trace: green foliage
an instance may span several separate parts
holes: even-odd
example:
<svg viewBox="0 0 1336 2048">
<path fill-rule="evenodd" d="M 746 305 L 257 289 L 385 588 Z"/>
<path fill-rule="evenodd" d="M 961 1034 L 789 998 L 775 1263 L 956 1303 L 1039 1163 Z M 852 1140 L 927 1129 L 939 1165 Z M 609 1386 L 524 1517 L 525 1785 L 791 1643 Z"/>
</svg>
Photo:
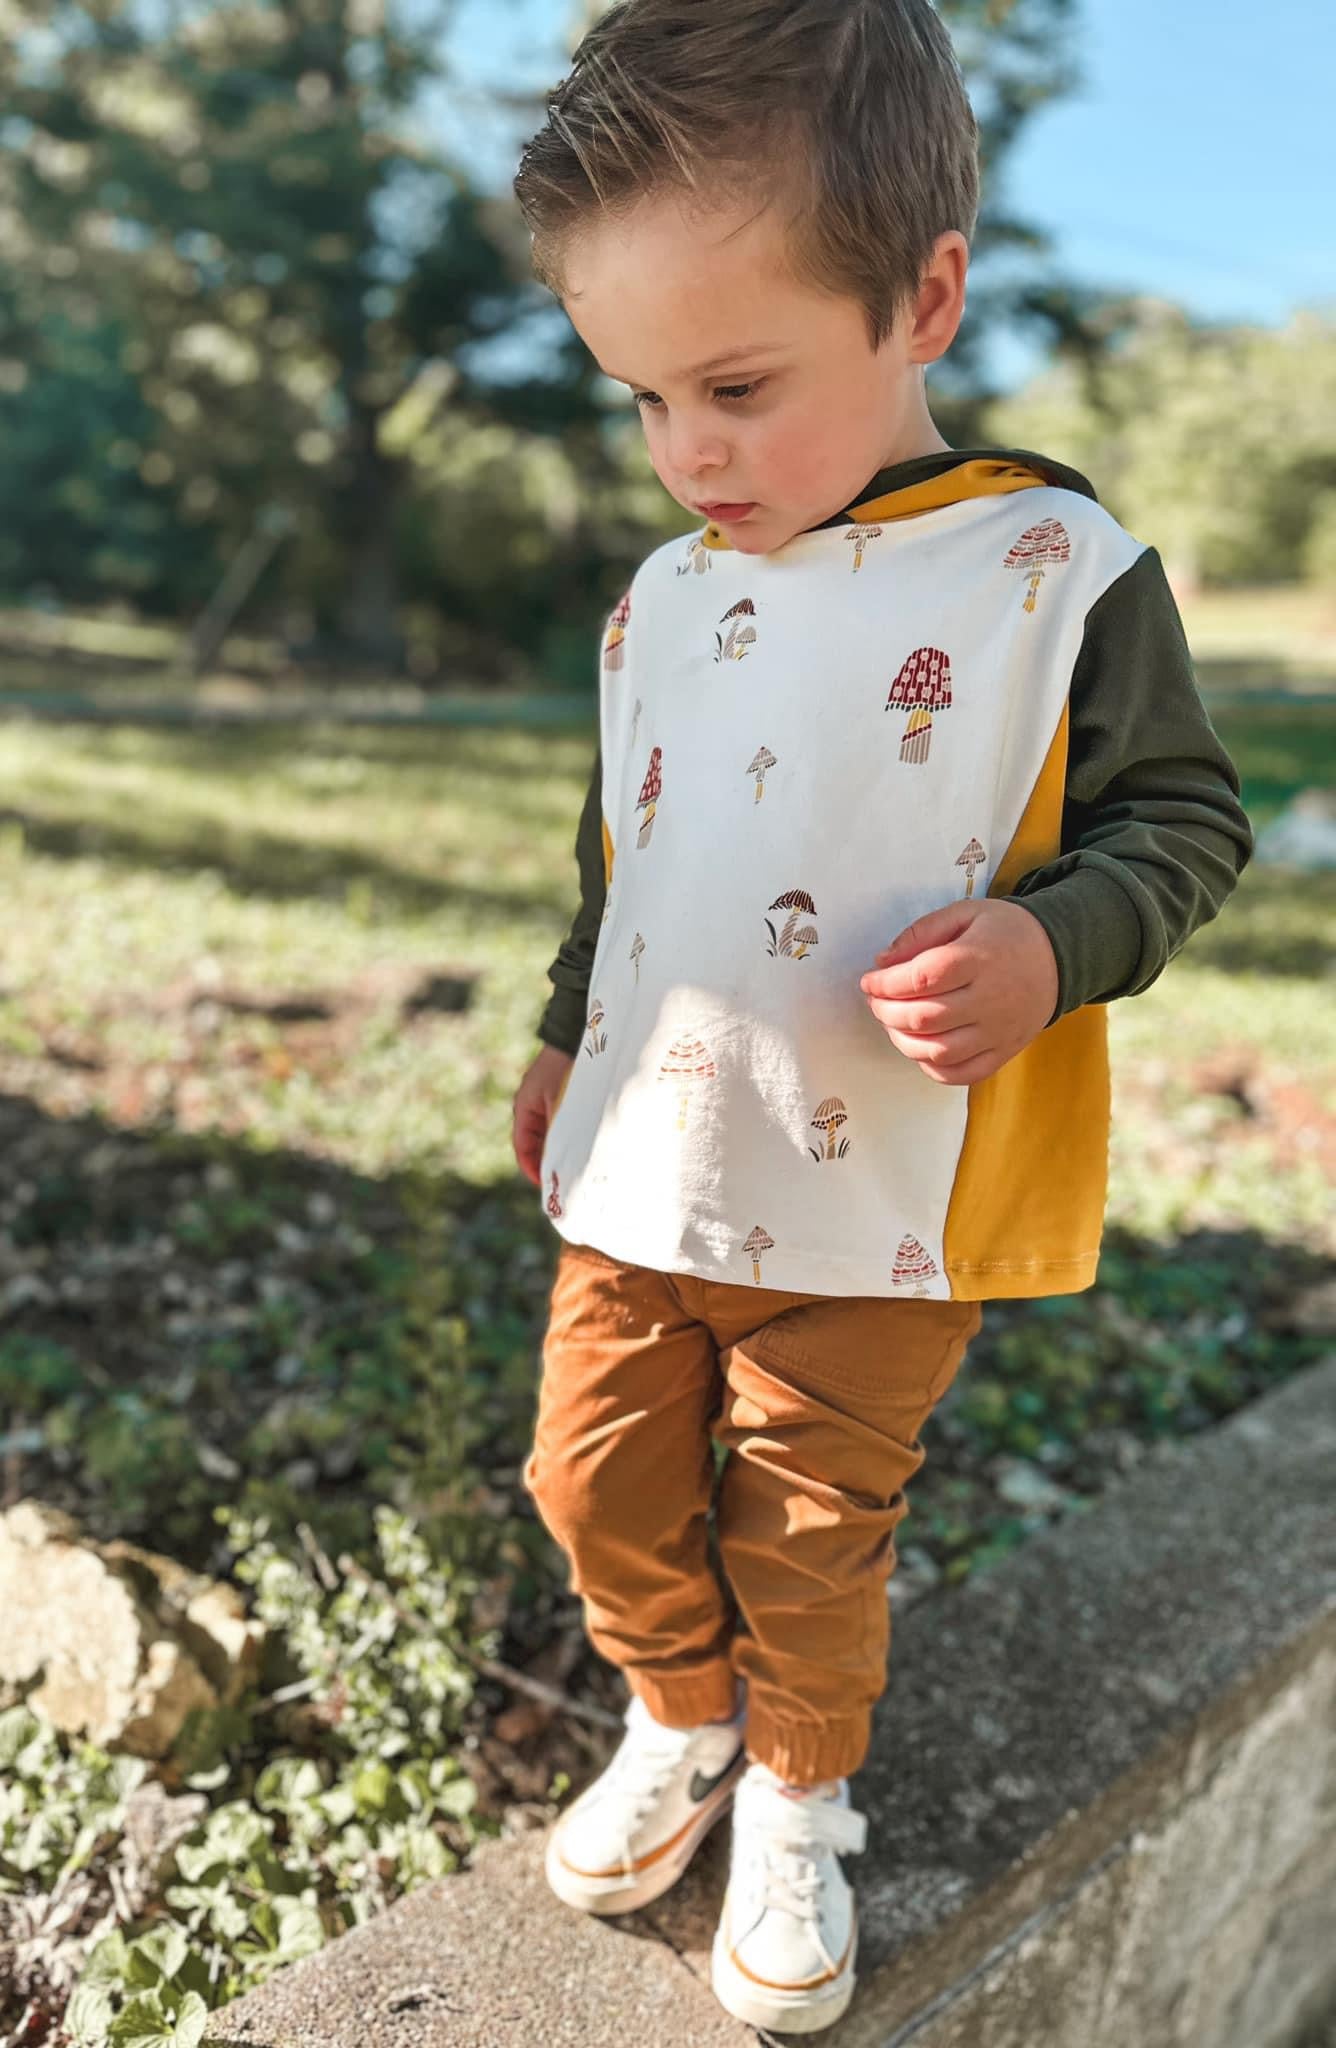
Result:
<svg viewBox="0 0 1336 2048">
<path fill-rule="evenodd" d="M 1336 475 L 1336 317 L 1300 314 L 1281 330 L 1196 325 L 1173 307 L 1146 301 L 1137 308 L 1116 344 L 1091 370 L 1070 358 L 1041 375 L 1031 387 L 991 409 L 989 430 L 998 441 L 1054 452 L 1088 473 L 1106 504 L 1125 525 L 1162 551 L 1170 570 L 1186 582 L 1290 579 L 1322 571 Z"/>
<path fill-rule="evenodd" d="M 131 1925 L 119 1925 L 92 1946 L 70 1997 L 65 2024 L 78 2044 L 144 2048 L 200 2042 L 208 2013 L 427 1880 L 448 1874 L 490 1824 L 474 1816 L 475 1788 L 457 1758 L 460 1724 L 474 1687 L 467 1614 L 473 1583 L 434 1554 L 411 1519 L 385 1507 L 377 1513 L 378 1576 L 345 1559 L 340 1579 L 324 1557 L 287 1557 L 259 1522 L 220 1509 L 239 1579 L 253 1588 L 252 1607 L 299 1676 L 283 1692 L 302 1699 L 309 1750 L 290 1746 L 260 1701 L 250 1697 L 240 1713 L 192 1715 L 175 1763 L 185 1788 L 212 1796 L 209 1813 L 178 1845 L 163 1888 Z M 153 1768 L 141 1759 L 109 1756 L 89 1743 L 68 1743 L 21 1705 L 0 1716 L 0 1894 L 59 1892 L 77 1870 L 115 1864 L 121 1852 L 127 1802 Z"/>
</svg>

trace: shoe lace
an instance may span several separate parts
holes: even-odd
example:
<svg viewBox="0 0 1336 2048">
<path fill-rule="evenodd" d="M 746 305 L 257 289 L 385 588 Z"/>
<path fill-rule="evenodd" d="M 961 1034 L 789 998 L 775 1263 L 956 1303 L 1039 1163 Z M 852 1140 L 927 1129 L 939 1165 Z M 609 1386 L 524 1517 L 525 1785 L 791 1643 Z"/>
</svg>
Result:
<svg viewBox="0 0 1336 2048">
<path fill-rule="evenodd" d="M 754 1817 L 756 1826 L 749 1830 L 761 1854 L 763 1901 L 812 1924 L 819 1919 L 819 1902 L 824 1880 L 823 1860 L 832 1854 L 859 1853 L 866 1844 L 866 1820 L 859 1812 L 826 1800 L 790 1802 L 779 1792 L 747 1788 L 745 1809 L 735 1809 L 735 1826 L 740 1817 Z"/>
<path fill-rule="evenodd" d="M 634 1861 L 633 1837 L 638 1826 L 658 1800 L 672 1774 L 681 1764 L 681 1750 L 661 1750 L 641 1745 L 625 1745 L 615 1757 L 609 1773 L 610 1786 L 614 1784 L 622 1802 L 620 1847 L 624 1864 L 629 1869 Z"/>
</svg>

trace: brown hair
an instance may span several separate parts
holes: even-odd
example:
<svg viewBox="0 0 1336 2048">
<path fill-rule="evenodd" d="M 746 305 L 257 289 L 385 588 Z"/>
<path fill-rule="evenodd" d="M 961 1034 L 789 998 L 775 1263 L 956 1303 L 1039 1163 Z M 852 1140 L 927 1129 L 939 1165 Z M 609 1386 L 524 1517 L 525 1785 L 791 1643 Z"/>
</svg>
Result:
<svg viewBox="0 0 1336 2048">
<path fill-rule="evenodd" d="M 803 282 L 860 300 L 876 347 L 917 288 L 938 236 L 952 228 L 971 237 L 978 209 L 978 129 L 946 29 L 929 0 L 621 0 L 584 35 L 566 77 L 548 95 L 546 125 L 525 145 L 513 187 L 531 236 L 536 276 L 560 297 L 564 244 L 599 212 L 622 213 L 647 193 L 672 188 L 708 201 L 715 182 L 740 173 L 762 203 L 778 196 L 788 210 L 790 263 Z"/>
</svg>

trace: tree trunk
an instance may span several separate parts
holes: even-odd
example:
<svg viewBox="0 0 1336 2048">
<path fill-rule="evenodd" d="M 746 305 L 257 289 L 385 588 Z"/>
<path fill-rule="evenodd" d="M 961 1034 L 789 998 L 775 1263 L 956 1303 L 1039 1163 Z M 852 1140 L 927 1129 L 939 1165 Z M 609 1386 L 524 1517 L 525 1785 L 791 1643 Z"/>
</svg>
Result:
<svg viewBox="0 0 1336 2048">
<path fill-rule="evenodd" d="M 336 612 L 337 628 L 350 656 L 398 671 L 403 665 L 404 639 L 398 620 L 398 577 L 395 544 L 396 515 L 403 478 L 401 463 L 386 457 L 377 445 L 378 415 L 360 410 L 354 420 L 351 441 L 351 467 L 344 499 L 348 581 Z"/>
</svg>

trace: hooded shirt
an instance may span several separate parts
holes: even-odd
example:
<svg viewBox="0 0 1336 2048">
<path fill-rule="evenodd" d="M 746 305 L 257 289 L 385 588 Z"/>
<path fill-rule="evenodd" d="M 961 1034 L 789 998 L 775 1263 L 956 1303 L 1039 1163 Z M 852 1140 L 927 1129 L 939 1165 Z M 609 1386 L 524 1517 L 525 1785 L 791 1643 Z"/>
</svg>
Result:
<svg viewBox="0 0 1336 2048">
<path fill-rule="evenodd" d="M 712 525 L 651 553 L 606 625 L 601 651 L 599 748 L 577 842 L 583 902 L 556 962 L 540 1036 L 575 1056 L 543 1145 L 543 1205 L 559 1234 L 629 1262 L 707 1279 L 813 1293 L 968 1299 L 1075 1292 L 1095 1280 L 1105 1204 L 1110 1115 L 1106 1002 L 1149 985 L 1197 925 L 1218 912 L 1252 850 L 1236 772 L 1208 723 L 1163 565 L 1100 507 L 1084 476 L 1026 451 L 947 451 L 882 471 L 846 510 L 763 556 L 740 555 Z M 1059 997 L 1046 1029 L 997 1073 L 965 1088 L 934 1082 L 893 1045 L 858 986 L 879 950 L 916 917 L 953 900 L 986 895 L 1018 901 L 1044 924 L 1058 965 Z"/>
</svg>

